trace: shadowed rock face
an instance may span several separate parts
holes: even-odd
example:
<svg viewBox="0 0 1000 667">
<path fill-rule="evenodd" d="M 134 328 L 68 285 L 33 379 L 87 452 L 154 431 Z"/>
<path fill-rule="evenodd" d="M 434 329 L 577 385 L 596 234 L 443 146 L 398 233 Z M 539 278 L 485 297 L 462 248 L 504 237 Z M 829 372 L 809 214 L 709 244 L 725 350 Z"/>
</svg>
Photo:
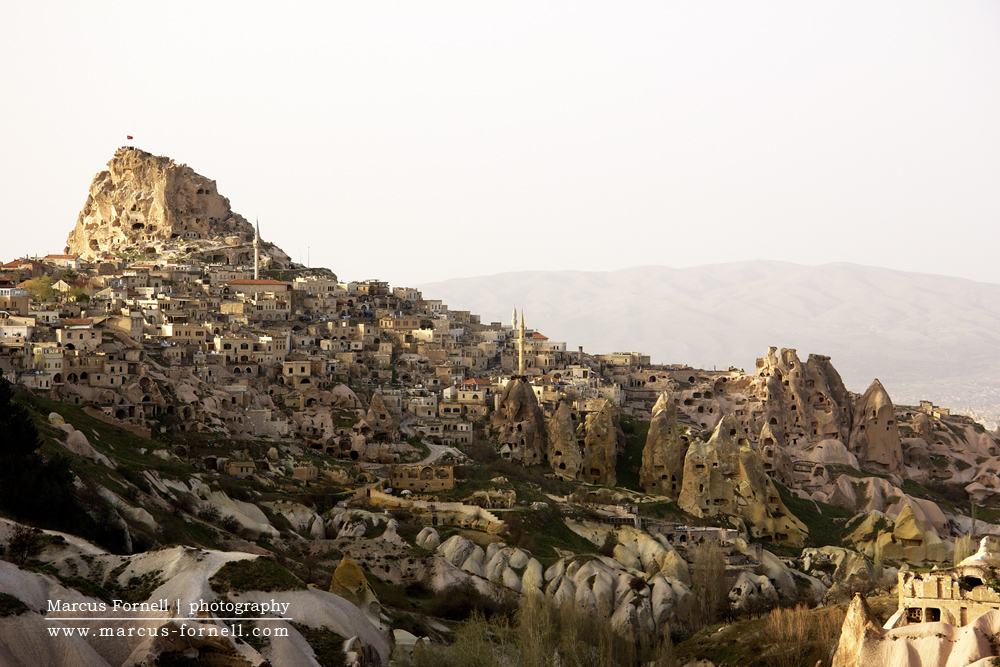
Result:
<svg viewBox="0 0 1000 667">
<path fill-rule="evenodd" d="M 550 420 L 548 428 L 548 453 L 550 465 L 557 475 L 569 479 L 577 479 L 582 465 L 583 455 L 577 440 L 575 425 L 572 418 L 572 410 L 568 404 L 563 402 L 558 407 Z"/>
<path fill-rule="evenodd" d="M 652 411 L 652 418 L 643 451 L 642 464 L 640 470 L 640 484 L 644 491 L 677 499 L 681 492 L 687 440 L 681 437 L 678 430 L 676 409 L 665 393 L 662 393 Z"/>
<path fill-rule="evenodd" d="M 745 522 L 752 536 L 792 545 L 802 545 L 808 532 L 804 524 L 794 516 L 782 502 L 776 489 L 765 471 L 759 455 L 753 450 L 733 415 L 729 413 L 720 421 L 708 442 L 696 441 L 689 446 L 685 459 L 682 490 L 678 502 L 680 508 L 698 517 L 713 516 L 721 513 L 738 516 Z"/>
<path fill-rule="evenodd" d="M 253 259 L 254 228 L 243 217 L 231 210 L 229 200 L 218 193 L 215 182 L 166 157 L 152 155 L 138 149 L 120 148 L 108 164 L 108 170 L 99 173 L 94 177 L 87 200 L 67 241 L 68 251 L 90 260 L 100 257 L 108 257 L 127 250 L 162 252 L 217 252 L 210 259 L 232 264 L 251 264 Z M 263 262 L 276 266 L 286 266 L 291 262 L 286 254 L 271 245 L 261 245 L 260 252 Z M 219 246 L 213 251 L 207 245 Z"/>
<path fill-rule="evenodd" d="M 888 394 L 877 378 L 854 407 L 855 418 L 849 445 L 850 449 L 857 457 L 862 466 L 888 474 L 899 474 L 903 472 L 903 458 L 900 438 L 895 416 L 895 409 Z"/>
<path fill-rule="evenodd" d="M 606 403 L 598 413 L 587 416 L 582 466 L 579 478 L 592 484 L 611 486 L 616 485 L 616 460 L 618 439 L 610 404 Z"/>
<path fill-rule="evenodd" d="M 392 438 L 398 434 L 398 423 L 386 405 L 380 393 L 376 393 L 372 395 L 369 409 L 366 415 L 366 420 L 373 430 L 375 435 L 381 435 Z"/>
<path fill-rule="evenodd" d="M 501 448 L 507 446 L 510 450 L 510 458 L 530 465 L 540 463 L 547 451 L 545 426 L 542 413 L 531 387 L 526 381 L 516 379 L 509 382 L 504 389 L 499 402 L 499 406 L 492 419 L 492 428 L 499 432 L 498 441 Z"/>
<path fill-rule="evenodd" d="M 771 478 L 786 486 L 791 486 L 794 481 L 794 473 L 792 460 L 786 452 L 783 441 L 773 430 L 770 424 L 764 424 L 758 439 L 758 450 L 765 469 Z"/>
</svg>

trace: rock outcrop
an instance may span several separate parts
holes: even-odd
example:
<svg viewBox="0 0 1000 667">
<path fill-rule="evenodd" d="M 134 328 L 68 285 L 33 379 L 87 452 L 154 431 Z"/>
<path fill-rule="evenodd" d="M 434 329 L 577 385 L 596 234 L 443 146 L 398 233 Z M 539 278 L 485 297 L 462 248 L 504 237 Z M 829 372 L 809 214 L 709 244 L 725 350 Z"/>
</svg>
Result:
<svg viewBox="0 0 1000 667">
<path fill-rule="evenodd" d="M 858 515 L 847 526 L 849 532 L 846 538 L 860 551 L 871 557 L 880 552 L 885 561 L 898 561 L 923 566 L 946 563 L 950 561 L 952 548 L 940 538 L 933 526 L 925 526 L 925 522 L 921 521 L 911 502 L 917 502 L 907 499 L 895 518 L 878 511 Z M 926 515 L 921 508 L 919 514 Z"/>
<path fill-rule="evenodd" d="M 583 457 L 579 478 L 588 483 L 613 487 L 616 483 L 616 464 L 618 439 L 610 403 L 605 403 L 597 413 L 588 415 L 586 419 Z"/>
<path fill-rule="evenodd" d="M 888 394 L 877 378 L 854 407 L 855 418 L 849 443 L 850 451 L 855 454 L 862 466 L 885 474 L 899 474 L 903 472 L 903 457 L 900 438 L 893 404 Z"/>
<path fill-rule="evenodd" d="M 174 253 L 183 254 L 212 253 L 208 260 L 237 265 L 247 265 L 253 262 L 254 227 L 241 216 L 231 210 L 229 200 L 218 193 L 215 182 L 170 159 L 130 147 L 117 149 L 107 169 L 94 177 L 87 200 L 67 241 L 67 252 L 75 253 L 88 260 L 108 258 L 128 250 L 138 250 L 144 254 Z M 263 265 L 286 266 L 291 262 L 286 254 L 270 244 L 261 244 L 260 253 Z"/>
<path fill-rule="evenodd" d="M 991 610 L 961 628 L 945 622 L 929 622 L 906 625 L 888 630 L 883 630 L 862 596 L 857 595 L 848 608 L 837 650 L 833 658 L 832 667 L 867 667 L 874 664 L 883 667 L 948 667 L 960 665 L 983 667 L 994 664 L 994 653 L 989 638 L 994 637 L 1000 629 L 1000 611 Z"/>
<path fill-rule="evenodd" d="M 380 393 L 374 393 L 372 396 L 369 409 L 366 414 L 365 420 L 371 428 L 375 436 L 382 436 L 390 439 L 398 436 L 398 423 L 391 411 L 387 407 Z"/>
<path fill-rule="evenodd" d="M 748 392 L 748 397 L 762 402 L 760 408 L 753 411 L 746 428 L 750 432 L 759 433 L 765 425 L 770 425 L 773 436 L 783 440 L 787 446 L 801 447 L 827 439 L 836 439 L 846 444 L 850 433 L 852 400 L 839 374 L 830 362 L 830 357 L 811 354 L 805 363 L 799 360 L 795 349 L 782 349 L 778 355 L 776 348 L 770 347 L 766 357 L 757 359 L 757 377 Z"/>
<path fill-rule="evenodd" d="M 558 476 L 568 479 L 577 479 L 580 473 L 583 456 L 576 434 L 576 427 L 572 418 L 572 410 L 568 404 L 562 401 L 549 421 L 548 430 L 548 456 L 551 467 Z"/>
<path fill-rule="evenodd" d="M 498 434 L 498 442 L 502 455 L 516 461 L 529 465 L 541 463 L 547 451 L 544 419 L 531 385 L 521 379 L 514 379 L 507 383 L 500 398 L 499 405 L 492 419 L 492 427 Z"/>
<path fill-rule="evenodd" d="M 664 392 L 659 398 L 653 409 L 652 416 L 642 457 L 642 464 L 640 470 L 640 484 L 645 492 L 669 497 L 676 500 L 679 496 L 682 486 L 684 464 L 687 442 L 678 432 L 676 409 Z"/>
<path fill-rule="evenodd" d="M 727 514 L 740 517 L 746 524 L 749 533 L 754 537 L 797 546 L 802 545 L 808 532 L 806 526 L 790 512 L 781 500 L 776 488 L 764 469 L 761 459 L 752 448 L 733 415 L 729 414 L 721 419 L 708 442 L 694 442 L 689 446 L 685 459 L 682 490 L 678 502 L 681 509 L 699 517 Z"/>
<path fill-rule="evenodd" d="M 381 607 L 377 596 L 367 580 L 361 567 L 349 556 L 345 556 L 336 569 L 332 577 L 329 592 L 344 598 L 359 608 L 376 627 L 380 627 L 380 617 Z"/>
</svg>

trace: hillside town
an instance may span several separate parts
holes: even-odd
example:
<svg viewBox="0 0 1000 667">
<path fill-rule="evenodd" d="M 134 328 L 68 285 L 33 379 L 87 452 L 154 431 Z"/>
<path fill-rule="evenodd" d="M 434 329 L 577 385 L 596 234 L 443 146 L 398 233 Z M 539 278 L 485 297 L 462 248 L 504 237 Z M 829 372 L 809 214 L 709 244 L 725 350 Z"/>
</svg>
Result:
<svg viewBox="0 0 1000 667">
<path fill-rule="evenodd" d="M 306 583 L 315 614 L 343 640 L 347 665 L 434 664 L 454 639 L 440 609 L 431 614 L 428 595 L 493 601 L 542 599 L 561 609 L 576 608 L 671 664 L 671 636 L 688 639 L 710 624 L 794 604 L 833 609 L 857 595 L 894 590 L 898 605 L 882 620 L 858 597 L 851 603 L 837 652 L 822 653 L 823 664 L 860 665 L 862 653 L 923 638 L 927 623 L 948 622 L 956 634 L 1000 606 L 990 578 L 1000 559 L 1000 435 L 933 402 L 896 406 L 878 378 L 862 394 L 847 390 L 830 357 L 771 347 L 750 370 L 655 363 L 641 352 L 594 352 L 553 340 L 530 326 L 531 314 L 513 310 L 510 322 L 492 322 L 411 288 L 374 280 L 343 281 L 330 269 L 301 266 L 260 236 L 262 228 L 233 212 L 212 181 L 173 161 L 126 145 L 96 177 L 64 253 L 7 260 L 0 268 L 0 373 L 38 413 L 46 441 L 73 460 L 75 480 L 104 536 L 116 532 L 105 552 L 61 538 L 33 553 L 45 575 L 19 567 L 1 575 L 23 583 L 57 572 L 59 581 L 110 588 L 144 580 L 160 582 L 145 595 L 172 598 L 183 581 L 207 579 L 197 549 L 217 560 L 278 555 Z M 182 650 L 222 655 L 231 665 L 315 664 L 306 652 L 289 658 L 275 642 L 249 648 L 231 642 L 191 644 Z M 183 648 L 131 642 L 127 647 L 154 660 Z M 0 520 L 0 544 L 17 532 L 16 511 Z M 126 650 L 98 645 L 103 665 Z M 724 583 L 708 608 L 708 581 Z M 991 649 L 979 646 L 962 656 L 985 658 Z"/>
</svg>

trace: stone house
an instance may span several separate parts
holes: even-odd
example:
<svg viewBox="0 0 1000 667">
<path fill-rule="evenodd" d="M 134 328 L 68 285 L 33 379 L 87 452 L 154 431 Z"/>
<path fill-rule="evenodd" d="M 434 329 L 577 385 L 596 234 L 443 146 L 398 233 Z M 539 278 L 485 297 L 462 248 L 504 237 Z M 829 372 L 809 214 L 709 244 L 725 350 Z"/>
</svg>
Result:
<svg viewBox="0 0 1000 667">
<path fill-rule="evenodd" d="M 929 622 L 945 622 L 958 627 L 965 626 L 987 611 L 1000 609 L 1000 594 L 997 576 L 1000 565 L 1000 537 L 988 536 L 981 539 L 979 552 L 961 561 L 955 568 L 924 572 L 906 571 L 898 573 L 898 611 L 890 618 L 885 627 L 891 628 L 914 623 Z"/>
</svg>

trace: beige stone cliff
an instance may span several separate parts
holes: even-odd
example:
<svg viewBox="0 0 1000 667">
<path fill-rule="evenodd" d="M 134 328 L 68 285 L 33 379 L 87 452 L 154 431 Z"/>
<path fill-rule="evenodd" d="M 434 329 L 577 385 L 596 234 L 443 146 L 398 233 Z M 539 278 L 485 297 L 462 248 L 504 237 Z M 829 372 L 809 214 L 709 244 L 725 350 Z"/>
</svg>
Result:
<svg viewBox="0 0 1000 667">
<path fill-rule="evenodd" d="M 877 378 L 854 407 L 855 418 L 849 444 L 850 451 L 856 455 L 861 465 L 885 474 L 901 474 L 903 470 L 903 455 L 894 406 L 887 392 Z"/>
<path fill-rule="evenodd" d="M 548 429 L 548 452 L 549 462 L 553 470 L 557 475 L 566 479 L 577 479 L 580 473 L 583 457 L 581 448 L 577 439 L 576 428 L 572 416 L 572 410 L 568 403 L 561 402 L 549 422 Z"/>
<path fill-rule="evenodd" d="M 680 435 L 678 429 L 676 408 L 665 393 L 661 393 L 652 411 L 652 416 L 643 452 L 640 473 L 640 484 L 644 491 L 677 499 L 681 492 L 687 440 Z"/>
<path fill-rule="evenodd" d="M 545 424 L 540 406 L 530 384 L 521 379 L 512 379 L 505 387 L 501 395 L 498 408 L 494 414 L 491 423 L 494 430 L 498 432 L 498 442 L 502 451 L 504 447 L 509 448 L 509 457 L 513 460 L 522 461 L 526 466 L 541 463 L 547 450 Z"/>
<path fill-rule="evenodd" d="M 605 403 L 601 410 L 586 417 L 586 433 L 584 441 L 583 458 L 581 465 L 580 479 L 592 484 L 611 486 L 616 484 L 616 467 L 618 438 L 610 403 Z"/>
<path fill-rule="evenodd" d="M 738 517 L 746 524 L 749 533 L 754 537 L 801 547 L 808 532 L 806 526 L 788 510 L 781 500 L 776 488 L 764 469 L 761 459 L 751 447 L 734 416 L 728 413 L 721 419 L 708 442 L 695 441 L 689 446 L 685 459 L 683 484 L 678 504 L 683 510 L 698 517 L 726 514 Z"/>
<path fill-rule="evenodd" d="M 788 446 L 801 448 L 828 439 L 838 440 L 846 445 L 850 432 L 853 402 L 839 374 L 830 362 L 830 357 L 812 354 L 805 363 L 799 359 L 795 349 L 782 349 L 779 354 L 776 348 L 770 347 L 767 356 L 757 360 L 756 378 L 748 391 L 749 398 L 763 401 L 763 411 L 747 429 L 757 434 L 765 425 L 769 426 L 774 438 Z"/>
<path fill-rule="evenodd" d="M 113 256 L 133 249 L 144 255 L 172 252 L 188 254 L 212 251 L 205 259 L 230 264 L 252 264 L 253 258 L 254 227 L 241 216 L 231 210 L 229 200 L 218 193 L 215 182 L 172 160 L 129 147 L 123 147 L 116 151 L 106 170 L 94 176 L 87 200 L 67 241 L 68 251 L 88 260 Z M 291 262 L 286 254 L 269 244 L 261 244 L 260 252 L 263 263 L 275 266 L 287 266 Z M 214 242 L 215 248 L 209 248 L 207 242 Z"/>
</svg>

